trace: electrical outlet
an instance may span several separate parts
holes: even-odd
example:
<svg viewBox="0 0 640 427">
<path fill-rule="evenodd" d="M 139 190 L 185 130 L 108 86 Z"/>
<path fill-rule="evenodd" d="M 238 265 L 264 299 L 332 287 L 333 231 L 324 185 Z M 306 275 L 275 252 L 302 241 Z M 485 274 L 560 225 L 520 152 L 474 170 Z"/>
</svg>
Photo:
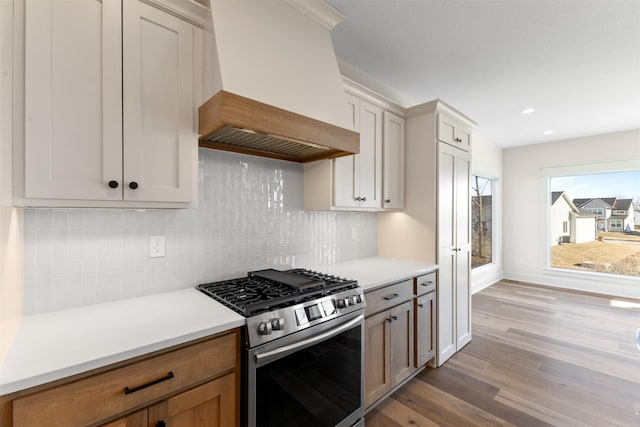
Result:
<svg viewBox="0 0 640 427">
<path fill-rule="evenodd" d="M 154 257 L 165 257 L 165 235 L 151 235 L 150 238 L 149 253 L 149 257 L 153 258 Z"/>
<path fill-rule="evenodd" d="M 357 240 L 357 227 L 352 227 L 351 230 L 351 239 L 353 240 Z"/>
</svg>

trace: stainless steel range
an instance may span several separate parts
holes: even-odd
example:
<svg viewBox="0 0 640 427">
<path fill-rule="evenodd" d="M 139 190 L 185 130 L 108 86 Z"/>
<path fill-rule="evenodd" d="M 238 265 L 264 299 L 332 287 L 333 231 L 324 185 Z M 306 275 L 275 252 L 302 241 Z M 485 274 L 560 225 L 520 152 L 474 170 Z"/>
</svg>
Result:
<svg viewBox="0 0 640 427">
<path fill-rule="evenodd" d="M 243 401 L 245 424 L 249 426 L 279 426 L 332 427 L 363 426 L 364 385 L 363 374 L 364 296 L 356 281 L 328 275 L 304 269 L 281 271 L 269 269 L 251 272 L 246 277 L 199 285 L 198 289 L 246 317 L 247 325 L 243 363 L 246 382 Z"/>
</svg>

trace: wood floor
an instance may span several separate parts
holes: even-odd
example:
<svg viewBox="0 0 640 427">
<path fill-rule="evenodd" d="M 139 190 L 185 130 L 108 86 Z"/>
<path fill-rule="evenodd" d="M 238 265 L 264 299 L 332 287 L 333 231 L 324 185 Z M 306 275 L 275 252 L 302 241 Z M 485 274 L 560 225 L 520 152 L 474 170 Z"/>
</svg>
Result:
<svg viewBox="0 0 640 427">
<path fill-rule="evenodd" d="M 438 369 L 428 368 L 375 408 L 366 416 L 366 427 L 510 425 L 523 426 L 640 426 L 640 353 L 635 345 L 635 332 L 640 326 L 640 301 L 621 301 L 632 307 L 617 306 L 615 299 L 501 281 L 473 296 L 473 340 Z"/>
</svg>

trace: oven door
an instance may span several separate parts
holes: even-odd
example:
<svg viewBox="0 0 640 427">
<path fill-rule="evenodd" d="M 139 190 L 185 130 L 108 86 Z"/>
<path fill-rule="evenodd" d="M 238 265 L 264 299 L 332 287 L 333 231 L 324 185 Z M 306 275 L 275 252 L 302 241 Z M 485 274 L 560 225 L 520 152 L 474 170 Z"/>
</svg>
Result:
<svg viewBox="0 0 640 427">
<path fill-rule="evenodd" d="M 364 323 L 363 313 L 359 311 L 307 329 L 248 351 L 247 370 L 248 379 L 247 408 L 248 426 L 253 427 L 291 426 L 324 427 L 363 425 L 364 383 L 363 375 L 364 359 L 363 349 Z"/>
</svg>

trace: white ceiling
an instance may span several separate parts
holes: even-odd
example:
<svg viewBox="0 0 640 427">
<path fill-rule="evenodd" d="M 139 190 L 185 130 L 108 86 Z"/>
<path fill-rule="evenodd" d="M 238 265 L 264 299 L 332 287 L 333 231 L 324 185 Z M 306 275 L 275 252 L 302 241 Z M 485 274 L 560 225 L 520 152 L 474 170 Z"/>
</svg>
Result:
<svg viewBox="0 0 640 427">
<path fill-rule="evenodd" d="M 327 0 L 330 4 L 345 15 L 346 19 L 333 30 L 332 36 L 337 56 L 380 83 L 380 91 L 390 87 L 384 94 L 406 107 L 439 98 L 480 124 L 474 131 L 502 147 L 508 147 L 640 128 L 640 1 L 584 0 L 433 1 L 385 0 Z M 533 114 L 524 115 L 520 112 L 528 106 L 537 109 Z M 555 131 L 550 135 L 542 135 L 549 130 Z"/>
</svg>

